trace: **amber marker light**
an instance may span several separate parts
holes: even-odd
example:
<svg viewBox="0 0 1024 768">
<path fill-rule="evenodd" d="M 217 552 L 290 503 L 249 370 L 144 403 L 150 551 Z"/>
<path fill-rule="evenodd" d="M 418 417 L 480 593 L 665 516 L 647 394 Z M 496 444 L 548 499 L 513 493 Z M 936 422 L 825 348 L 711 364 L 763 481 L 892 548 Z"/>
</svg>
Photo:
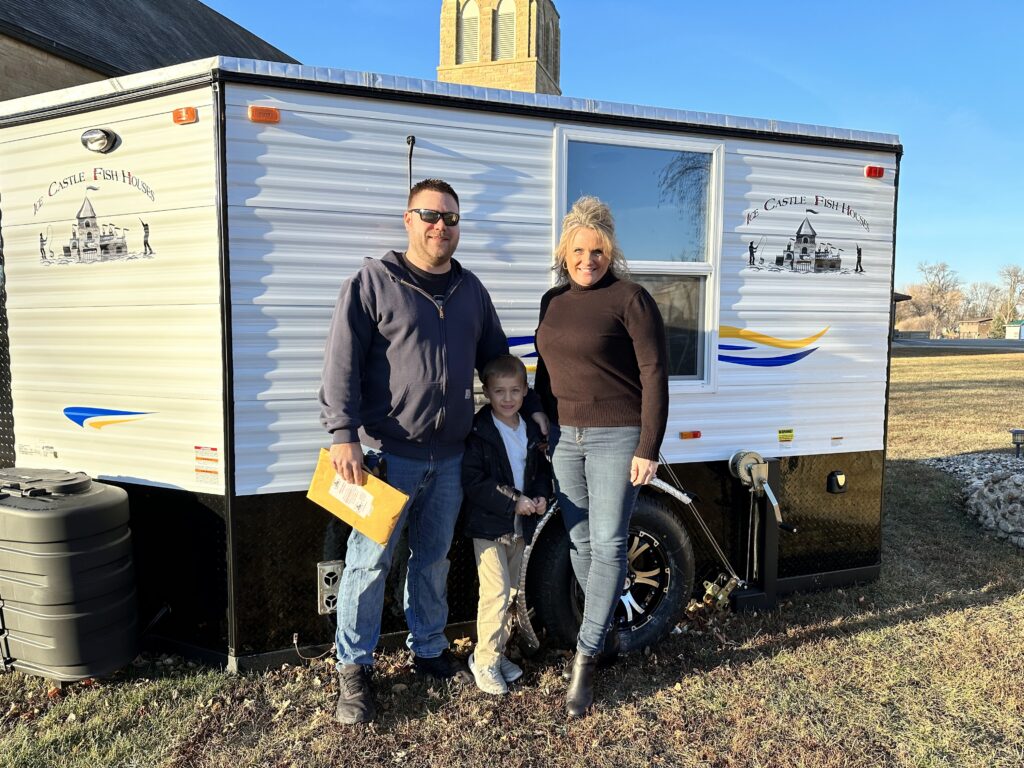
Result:
<svg viewBox="0 0 1024 768">
<path fill-rule="evenodd" d="M 882 178 L 884 175 L 884 167 L 880 166 L 869 165 L 865 166 L 864 173 L 867 178 Z"/>
<path fill-rule="evenodd" d="M 693 439 L 697 439 L 701 437 L 701 431 L 683 431 L 679 433 L 679 438 L 683 440 Z"/>
<path fill-rule="evenodd" d="M 248 116 L 250 121 L 258 123 L 280 123 L 280 110 L 274 107 L 270 107 L 250 105 L 248 108 Z"/>
<path fill-rule="evenodd" d="M 196 107 L 183 107 L 174 110 L 172 113 L 173 122 L 180 125 L 191 124 L 197 122 L 198 118 L 198 113 Z"/>
</svg>

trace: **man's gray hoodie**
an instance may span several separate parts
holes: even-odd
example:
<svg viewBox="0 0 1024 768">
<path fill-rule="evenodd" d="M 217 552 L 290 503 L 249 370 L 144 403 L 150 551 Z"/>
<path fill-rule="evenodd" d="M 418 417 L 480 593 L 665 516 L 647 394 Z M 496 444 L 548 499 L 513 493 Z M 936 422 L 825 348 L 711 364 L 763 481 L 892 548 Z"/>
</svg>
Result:
<svg viewBox="0 0 1024 768">
<path fill-rule="evenodd" d="M 363 267 L 343 284 L 334 313 L 326 349 L 320 398 L 323 424 L 335 444 L 358 442 L 360 426 L 388 452 L 416 459 L 444 459 L 460 453 L 472 425 L 474 411 L 473 388 L 474 368 L 480 370 L 491 358 L 508 353 L 507 340 L 488 293 L 476 276 L 452 259 L 452 279 L 443 301 L 439 303 L 413 284 L 397 253 L 391 250 L 381 259 L 365 258 Z"/>
</svg>

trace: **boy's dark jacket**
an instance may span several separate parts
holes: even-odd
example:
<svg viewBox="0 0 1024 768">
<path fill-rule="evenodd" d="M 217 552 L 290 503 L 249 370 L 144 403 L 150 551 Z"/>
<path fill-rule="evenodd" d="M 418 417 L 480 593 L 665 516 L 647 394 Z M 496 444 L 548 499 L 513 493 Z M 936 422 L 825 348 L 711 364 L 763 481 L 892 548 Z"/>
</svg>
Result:
<svg viewBox="0 0 1024 768">
<path fill-rule="evenodd" d="M 514 531 L 516 498 L 520 495 L 515 487 L 511 466 L 500 433 L 493 422 L 491 405 L 486 405 L 475 415 L 471 432 L 467 439 L 462 468 L 462 480 L 464 492 L 464 532 L 469 537 L 493 540 Z M 526 425 L 528 444 L 524 476 L 523 494 L 531 498 L 540 497 L 549 498 L 552 494 L 552 476 L 549 462 L 544 453 L 544 438 L 538 426 L 531 418 L 520 415 Z M 529 542 L 540 516 L 521 516 L 523 536 Z"/>
</svg>

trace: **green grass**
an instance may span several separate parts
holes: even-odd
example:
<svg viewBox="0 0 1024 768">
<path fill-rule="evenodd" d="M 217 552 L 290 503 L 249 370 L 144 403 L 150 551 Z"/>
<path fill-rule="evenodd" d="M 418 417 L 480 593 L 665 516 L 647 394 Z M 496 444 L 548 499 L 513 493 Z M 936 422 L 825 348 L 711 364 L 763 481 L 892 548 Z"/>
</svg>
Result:
<svg viewBox="0 0 1024 768">
<path fill-rule="evenodd" d="M 959 486 L 948 476 L 914 461 L 927 456 L 1004 446 L 1005 386 L 1015 381 L 1018 402 L 1024 355 L 946 355 L 894 359 L 882 574 L 877 583 L 792 597 L 772 611 L 726 617 L 703 631 L 674 636 L 647 655 L 631 657 L 599 678 L 597 709 L 591 717 L 569 724 L 562 714 L 564 683 L 558 676 L 560 657 L 551 651 L 525 663 L 527 676 L 508 698 L 496 699 L 476 691 L 431 687 L 408 673 L 398 652 L 383 654 L 378 681 L 382 710 L 379 724 L 362 728 L 339 726 L 332 721 L 335 686 L 329 661 L 234 677 L 174 660 L 168 665 L 148 662 L 90 686 L 76 685 L 49 699 L 45 681 L 17 674 L 0 675 L 0 766 L 211 766 L 558 766 L 1021 766 L 1024 760 L 1024 553 L 985 534 L 963 513 Z M 940 415 L 938 434 L 921 434 Z"/>
</svg>

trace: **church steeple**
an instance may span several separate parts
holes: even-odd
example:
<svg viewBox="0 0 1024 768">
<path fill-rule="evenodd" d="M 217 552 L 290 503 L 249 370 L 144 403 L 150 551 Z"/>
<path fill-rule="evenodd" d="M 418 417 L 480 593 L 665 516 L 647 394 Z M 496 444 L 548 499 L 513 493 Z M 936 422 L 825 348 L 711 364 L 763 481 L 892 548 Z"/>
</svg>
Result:
<svg viewBox="0 0 1024 768">
<path fill-rule="evenodd" d="M 559 15 L 552 0 L 443 0 L 441 11 L 439 81 L 559 95 L 560 42 Z"/>
</svg>

